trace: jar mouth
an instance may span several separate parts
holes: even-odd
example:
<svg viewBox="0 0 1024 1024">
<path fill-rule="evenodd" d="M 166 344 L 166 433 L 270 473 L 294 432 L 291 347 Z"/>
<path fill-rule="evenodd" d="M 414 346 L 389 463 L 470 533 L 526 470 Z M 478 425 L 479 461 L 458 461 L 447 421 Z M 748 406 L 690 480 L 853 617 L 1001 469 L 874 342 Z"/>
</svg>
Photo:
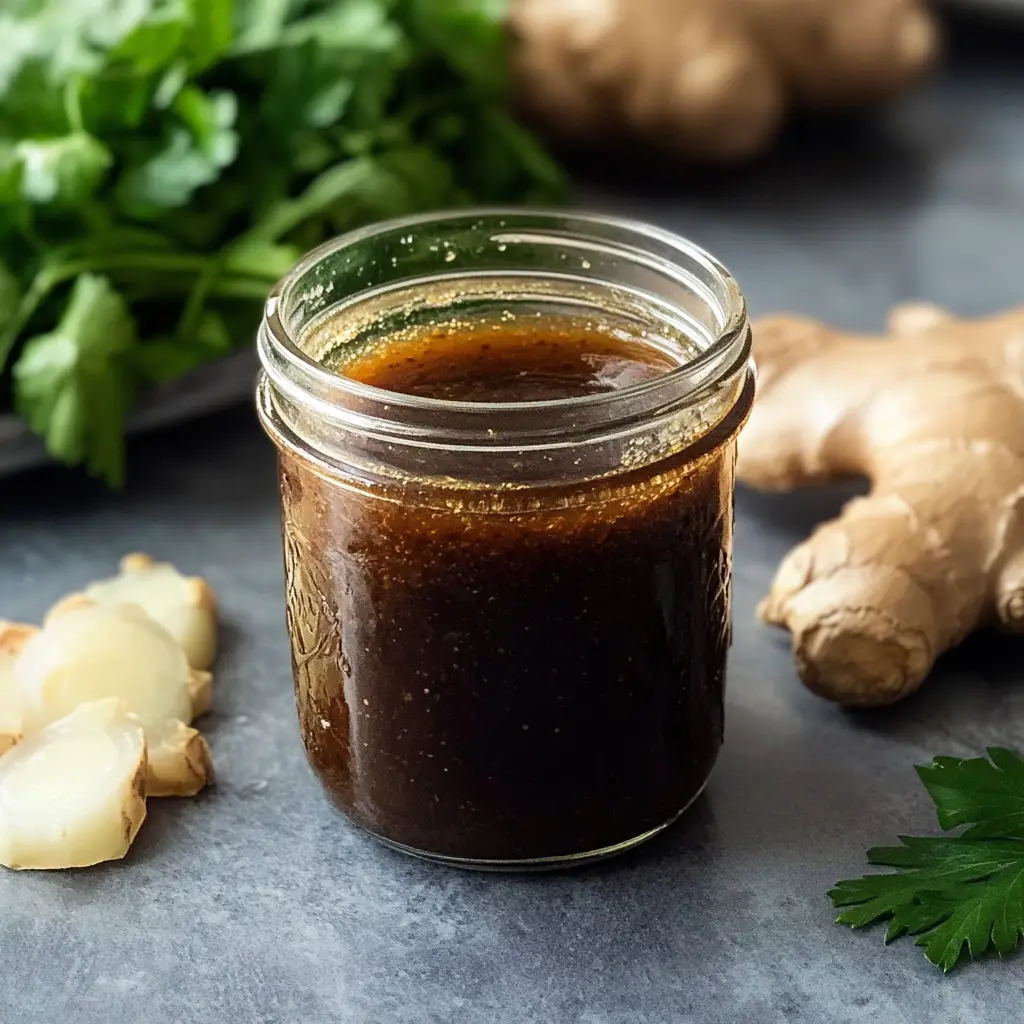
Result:
<svg viewBox="0 0 1024 1024">
<path fill-rule="evenodd" d="M 390 418 L 398 414 L 448 415 L 477 422 L 499 419 L 508 427 L 510 417 L 535 416 L 569 410 L 594 413 L 617 406 L 655 408 L 662 396 L 698 398 L 702 392 L 749 361 L 749 324 L 745 301 L 734 277 L 712 255 L 691 241 L 641 221 L 602 215 L 488 208 L 417 215 L 386 221 L 348 232 L 311 251 L 276 285 L 267 300 L 259 344 L 260 357 L 271 384 L 297 396 L 303 390 L 329 419 L 340 405 L 355 404 L 359 409 L 386 408 Z M 580 269 L 593 270 L 597 254 L 614 266 L 628 266 L 672 289 L 694 293 L 715 318 L 712 334 L 692 357 L 658 376 L 605 393 L 521 402 L 453 400 L 391 391 L 353 379 L 326 366 L 302 348 L 298 323 L 328 310 L 349 310 L 370 303 L 397 287 L 414 290 L 418 285 L 460 284 L 496 275 L 524 280 L 556 280 L 568 285 L 601 280 L 600 274 L 583 276 Z M 465 230 L 484 232 L 493 251 L 510 254 L 485 271 L 474 265 L 474 252 L 438 245 L 436 267 L 408 276 L 401 275 L 401 247 L 414 245 L 425 227 L 434 239 Z M 316 272 L 327 263 L 390 238 L 398 245 L 387 245 L 379 260 L 390 260 L 397 272 L 366 286 L 339 287 Z M 522 246 L 547 248 L 561 259 L 539 268 L 516 266 L 515 253 Z M 671 317 L 673 300 L 650 290 L 633 290 L 655 316 Z M 326 407 L 316 397 L 331 395 Z M 385 255 L 394 248 L 400 255 Z"/>
</svg>

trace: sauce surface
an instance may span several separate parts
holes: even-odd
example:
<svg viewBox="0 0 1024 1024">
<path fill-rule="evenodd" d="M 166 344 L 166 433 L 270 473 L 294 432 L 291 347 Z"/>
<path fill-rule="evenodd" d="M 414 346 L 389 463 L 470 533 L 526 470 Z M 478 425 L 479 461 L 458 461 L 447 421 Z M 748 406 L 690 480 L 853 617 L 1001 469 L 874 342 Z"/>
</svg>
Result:
<svg viewBox="0 0 1024 1024">
<path fill-rule="evenodd" d="M 300 723 L 310 761 L 337 805 L 370 832 L 415 850 L 453 858 L 519 860 L 583 854 L 627 842 L 672 820 L 701 790 L 721 745 L 729 621 L 734 433 L 693 461 L 685 452 L 626 475 L 584 483 L 585 500 L 569 505 L 546 500 L 541 490 L 517 510 L 503 500 L 420 504 L 396 496 L 394 487 L 333 479 L 291 452 L 280 453 L 289 621 Z M 607 391 L 659 375 L 676 364 L 646 344 L 583 332 L 503 328 L 406 339 L 346 364 L 342 372 L 360 381 L 408 394 L 476 401 L 531 401 Z"/>
<path fill-rule="evenodd" d="M 506 327 L 481 328 L 471 332 L 436 331 L 404 340 L 371 352 L 345 364 L 340 372 L 351 379 L 402 394 L 454 401 L 516 403 L 557 400 L 611 392 L 658 378 L 679 365 L 668 355 L 650 345 L 601 333 L 548 327 L 540 333 Z"/>
</svg>

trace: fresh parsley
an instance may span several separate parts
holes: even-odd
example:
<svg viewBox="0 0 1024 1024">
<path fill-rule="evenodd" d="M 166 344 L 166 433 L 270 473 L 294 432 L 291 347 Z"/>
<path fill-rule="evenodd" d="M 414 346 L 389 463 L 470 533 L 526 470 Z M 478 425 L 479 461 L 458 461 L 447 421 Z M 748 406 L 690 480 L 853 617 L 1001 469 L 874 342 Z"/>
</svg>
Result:
<svg viewBox="0 0 1024 1024">
<path fill-rule="evenodd" d="M 561 171 L 507 111 L 504 0 L 11 0 L 0 5 L 0 314 L 0 409 L 13 408 L 43 437 L 53 455 L 119 485 L 124 473 L 123 426 L 132 402 L 148 385 L 171 379 L 252 339 L 266 291 L 305 250 L 360 223 L 419 210 L 481 202 L 553 202 L 565 193 Z"/>
<path fill-rule="evenodd" d="M 867 855 L 869 863 L 896 868 L 895 872 L 839 882 L 829 894 L 835 906 L 843 908 L 836 922 L 858 928 L 887 918 L 886 943 L 906 934 L 913 934 L 928 960 L 948 972 L 960 961 L 965 948 L 973 959 L 993 949 L 1001 956 L 1013 954 L 1024 931 L 1024 759 L 1007 749 L 992 747 L 985 758 L 964 759 L 937 757 L 931 765 L 916 768 L 936 807 L 940 826 L 946 830 L 968 826 L 960 835 L 950 838 L 900 837 L 901 846 L 872 848 Z"/>
</svg>

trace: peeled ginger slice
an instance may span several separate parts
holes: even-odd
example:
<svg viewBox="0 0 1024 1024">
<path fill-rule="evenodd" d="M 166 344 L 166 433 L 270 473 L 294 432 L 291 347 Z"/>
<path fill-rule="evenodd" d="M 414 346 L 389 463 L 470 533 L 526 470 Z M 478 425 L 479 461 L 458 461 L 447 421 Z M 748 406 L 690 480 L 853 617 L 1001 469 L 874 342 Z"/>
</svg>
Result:
<svg viewBox="0 0 1024 1024">
<path fill-rule="evenodd" d="M 169 632 L 182 647 L 192 669 L 207 670 L 213 663 L 217 646 L 217 606 L 214 592 L 202 578 L 183 576 L 172 564 L 156 562 L 146 554 L 130 554 L 121 559 L 120 573 L 117 577 L 92 583 L 85 591 L 85 596 L 100 604 L 134 603 L 140 606 Z M 67 601 L 74 601 L 78 595 L 72 595 Z M 59 611 L 64 601 L 54 609 Z"/>
<path fill-rule="evenodd" d="M 14 672 L 22 700 L 25 736 L 72 712 L 80 703 L 111 697 L 122 699 L 128 710 L 142 722 L 150 749 L 148 785 L 149 795 L 192 795 L 208 783 L 210 776 L 209 750 L 201 736 L 187 727 L 192 718 L 196 675 L 189 667 L 183 650 L 168 632 L 136 605 L 100 605 L 83 598 L 48 619 L 42 631 L 30 640 L 15 663 Z"/>
<path fill-rule="evenodd" d="M 146 742 L 143 727 L 119 699 L 89 702 L 0 757 L 0 865 L 16 869 L 54 869 L 84 867 L 124 857 L 146 816 Z"/>
<path fill-rule="evenodd" d="M 26 736 L 71 712 L 83 702 L 111 697 L 121 698 L 147 730 L 172 718 L 191 722 L 190 671 L 183 651 L 170 635 L 138 606 L 82 604 L 46 621 L 44 628 L 27 643 L 14 665 L 14 673 L 23 701 Z"/>
<path fill-rule="evenodd" d="M 21 738 L 23 726 L 21 712 L 18 704 L 12 697 L 13 692 L 12 675 L 7 667 L 2 664 L 4 658 L 0 654 L 0 756 L 16 744 Z"/>
<path fill-rule="evenodd" d="M 191 721 L 203 715 L 209 710 L 212 700 L 212 676 L 210 672 L 192 669 L 189 684 L 189 693 L 191 705 Z"/>
<path fill-rule="evenodd" d="M 15 681 L 13 666 L 16 658 L 26 643 L 38 630 L 33 626 L 8 622 L 0 620 L 0 754 L 4 753 L 20 739 L 23 731 L 23 717 L 21 696 Z"/>
</svg>

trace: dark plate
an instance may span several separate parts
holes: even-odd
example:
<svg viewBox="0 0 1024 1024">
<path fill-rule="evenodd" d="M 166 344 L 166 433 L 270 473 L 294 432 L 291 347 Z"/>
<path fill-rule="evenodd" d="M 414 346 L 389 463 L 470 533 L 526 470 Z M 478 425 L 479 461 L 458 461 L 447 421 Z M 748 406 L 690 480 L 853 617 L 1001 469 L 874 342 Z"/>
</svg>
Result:
<svg viewBox="0 0 1024 1024">
<path fill-rule="evenodd" d="M 169 425 L 252 400 L 257 369 L 257 361 L 254 349 L 249 348 L 196 371 L 177 381 L 157 388 L 142 401 L 130 418 L 128 432 L 133 434 Z M 47 463 L 51 460 L 40 439 L 26 429 L 22 422 L 14 415 L 0 415 L 0 476 Z"/>
</svg>

